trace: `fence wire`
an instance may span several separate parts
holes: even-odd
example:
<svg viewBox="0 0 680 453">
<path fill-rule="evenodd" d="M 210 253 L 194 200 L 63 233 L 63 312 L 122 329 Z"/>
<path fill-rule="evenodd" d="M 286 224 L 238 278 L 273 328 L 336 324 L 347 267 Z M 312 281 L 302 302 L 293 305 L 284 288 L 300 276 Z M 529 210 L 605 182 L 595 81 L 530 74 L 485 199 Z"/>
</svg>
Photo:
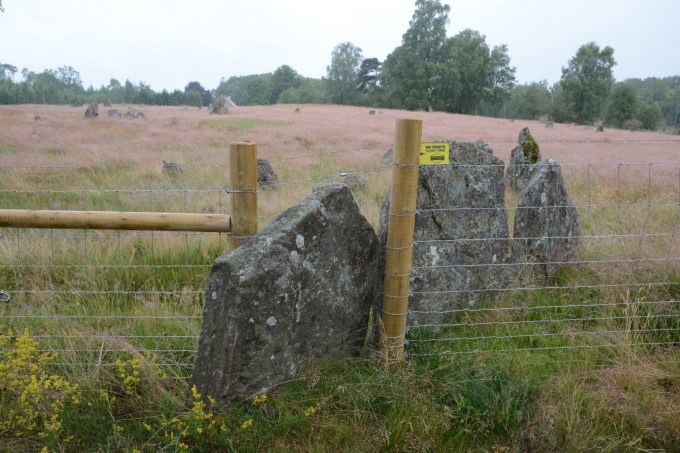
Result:
<svg viewBox="0 0 680 453">
<path fill-rule="evenodd" d="M 4 229 L 0 230 L 0 330 L 20 336 L 24 330 L 41 345 L 38 352 L 57 353 L 57 358 L 48 364 L 65 371 L 87 368 L 115 368 L 118 358 L 138 354 L 149 357 L 172 379 L 186 379 L 191 373 L 200 331 L 203 296 L 210 267 L 217 256 L 230 249 L 230 234 L 220 233 L 34 229 Z M 230 213 L 227 163 L 180 163 L 170 171 L 161 165 L 115 162 L 95 166 L 72 165 L 0 166 L 0 207 L 11 209 L 45 209 Z M 270 161 L 279 175 L 278 190 L 260 190 L 261 212 L 266 219 L 278 214 L 275 209 L 268 211 L 267 199 L 301 187 L 307 190 L 316 182 L 347 181 L 354 175 L 375 175 L 391 166 L 330 165 L 327 159 L 339 155 L 355 156 L 374 151 L 376 146 L 370 145 L 319 153 L 311 151 L 292 153 Z M 302 161 L 311 168 L 295 168 Z M 129 173 L 122 181 L 118 174 Z"/>
<path fill-rule="evenodd" d="M 503 174 L 508 164 L 454 163 L 447 165 L 418 166 L 431 179 L 444 178 L 459 196 L 447 196 L 442 186 L 420 187 L 415 215 L 415 230 L 405 345 L 407 356 L 417 360 L 440 360 L 444 357 L 471 360 L 485 355 L 509 358 L 527 355 L 562 362 L 569 356 L 596 351 L 600 360 L 634 349 L 654 354 L 680 344 L 680 162 L 610 163 L 562 163 L 559 172 L 569 199 L 560 203 L 523 192 L 535 186 L 506 190 L 499 198 L 490 187 L 488 196 L 481 196 L 474 184 L 489 174 Z M 568 213 L 577 213 L 579 229 L 566 235 L 564 227 Z M 527 169 L 536 172 L 555 163 L 541 162 Z"/>
<path fill-rule="evenodd" d="M 411 298 L 406 339 L 407 355 L 422 359 L 489 354 L 549 354 L 553 362 L 569 362 L 563 354 L 592 349 L 614 350 L 626 347 L 667 348 L 680 342 L 680 162 L 605 163 L 564 162 L 561 169 L 572 204 L 517 206 L 517 197 L 507 196 L 504 203 L 478 206 L 465 199 L 446 204 L 423 204 L 415 213 L 417 219 L 467 217 L 480 224 L 485 216 L 504 213 L 510 226 L 507 235 L 449 232 L 433 237 L 416 228 Z M 26 327 L 30 336 L 40 341 L 41 350 L 59 353 L 53 367 L 114 367 L 118 356 L 132 352 L 148 354 L 174 378 L 183 379 L 190 375 L 201 325 L 202 296 L 209 269 L 216 256 L 229 248 L 229 234 L 205 233 L 81 231 L 2 229 L 0 235 L 0 287 L 12 301 L 0 304 L 0 324 L 19 334 Z M 229 193 L 224 162 L 202 163 L 179 163 L 180 172 L 166 172 L 161 165 L 129 163 L 89 166 L 1 166 L 0 207 L 20 209 L 67 209 L 229 213 Z M 346 165 L 330 160 L 343 154 L 351 158 L 376 151 L 378 146 L 372 145 L 325 152 L 298 152 L 269 160 L 280 174 L 280 190 L 287 194 L 321 181 L 349 181 L 351 175 L 370 178 L 366 183 L 382 196 L 392 165 L 375 158 Z M 574 207 L 580 216 L 581 232 L 577 235 L 548 234 L 523 237 L 521 241 L 555 243 L 578 241 L 578 253 L 567 259 L 511 258 L 513 218 L 519 211 L 558 211 Z M 679 140 L 548 140 L 540 143 L 584 144 L 623 143 L 671 145 Z M 451 166 L 473 178 L 477 171 L 503 171 L 505 164 L 460 164 Z M 262 217 L 271 219 L 281 207 L 269 208 L 265 201 L 283 196 L 275 190 L 260 190 Z M 508 257 L 468 253 L 471 244 L 484 251 L 495 245 L 508 246 Z M 453 257 L 449 262 L 433 262 L 432 247 L 441 255 Z M 127 170 L 139 170 L 141 184 L 131 175 L 116 179 Z M 548 279 L 538 271 L 547 267 L 560 269 Z M 475 272 L 503 278 L 470 278 Z"/>
</svg>

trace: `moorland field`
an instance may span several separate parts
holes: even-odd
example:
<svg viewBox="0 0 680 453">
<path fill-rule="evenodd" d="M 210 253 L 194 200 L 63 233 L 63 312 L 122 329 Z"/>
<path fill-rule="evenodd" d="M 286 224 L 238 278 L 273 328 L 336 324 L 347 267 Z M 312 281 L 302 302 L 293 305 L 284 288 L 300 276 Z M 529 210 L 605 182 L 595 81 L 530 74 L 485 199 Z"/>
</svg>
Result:
<svg viewBox="0 0 680 453">
<path fill-rule="evenodd" d="M 424 333 L 410 351 L 414 353 L 399 369 L 385 370 L 368 347 L 362 357 L 313 363 L 300 376 L 265 396 L 258 396 L 223 409 L 186 388 L 200 327 L 203 286 L 214 258 L 230 249 L 229 237 L 222 234 L 0 229 L 0 289 L 10 292 L 12 302 L 0 305 L 0 451 L 680 451 L 680 171 L 680 137 L 671 135 L 562 124 L 547 127 L 537 121 L 512 120 L 430 112 L 412 112 L 339 106 L 287 105 L 233 108 L 229 114 L 214 115 L 197 108 L 130 106 L 144 113 L 145 119 L 108 118 L 103 106 L 97 119 L 83 119 L 83 107 L 23 105 L 0 107 L 0 208 L 194 212 L 229 212 L 228 150 L 231 142 L 248 141 L 258 144 L 258 157 L 269 159 L 281 182 L 281 188 L 258 193 L 260 226 L 308 194 L 314 184 L 344 180 L 353 171 L 367 178 L 367 184 L 352 191 L 363 213 L 375 228 L 392 173 L 383 156 L 392 146 L 395 118 L 423 119 L 423 140 L 483 140 L 507 163 L 521 128 L 530 127 L 544 158 L 559 161 L 573 203 L 580 211 L 582 236 L 578 261 L 565 266 L 550 285 L 525 276 L 515 284 L 533 291 L 508 291 L 492 303 L 498 310 L 463 312 L 450 318 L 459 327 Z M 164 171 L 163 160 L 180 164 L 180 172 Z M 509 223 L 517 198 L 508 192 Z M 467 340 L 451 344 L 441 340 L 452 335 Z M 113 106 L 123 113 L 129 106 Z"/>
</svg>

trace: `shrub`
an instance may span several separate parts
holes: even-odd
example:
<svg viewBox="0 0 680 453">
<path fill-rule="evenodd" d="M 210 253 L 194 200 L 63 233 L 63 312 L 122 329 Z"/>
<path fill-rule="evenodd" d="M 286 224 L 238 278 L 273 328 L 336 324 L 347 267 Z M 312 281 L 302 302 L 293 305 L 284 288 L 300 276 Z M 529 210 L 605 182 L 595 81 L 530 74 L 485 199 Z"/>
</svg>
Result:
<svg viewBox="0 0 680 453">
<path fill-rule="evenodd" d="M 56 359 L 56 353 L 39 353 L 38 342 L 28 335 L 25 329 L 21 337 L 13 338 L 9 335 L 0 335 L 0 404 L 3 409 L 0 413 L 0 433 L 4 439 L 26 438 L 36 436 L 48 445 L 58 443 L 63 430 L 62 417 L 70 406 L 78 406 L 80 402 L 77 384 L 73 384 L 61 377 L 49 374 L 47 370 L 48 364 Z"/>
<path fill-rule="evenodd" d="M 622 123 L 622 128 L 626 129 L 630 131 L 635 131 L 639 130 L 642 126 L 642 122 L 636 119 L 630 119 L 632 120 L 627 120 Z"/>
</svg>

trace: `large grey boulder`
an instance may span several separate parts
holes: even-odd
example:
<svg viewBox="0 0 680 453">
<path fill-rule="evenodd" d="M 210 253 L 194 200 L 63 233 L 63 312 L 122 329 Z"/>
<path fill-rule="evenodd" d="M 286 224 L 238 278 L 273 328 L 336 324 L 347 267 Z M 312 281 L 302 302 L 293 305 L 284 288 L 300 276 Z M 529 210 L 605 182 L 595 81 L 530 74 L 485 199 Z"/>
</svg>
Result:
<svg viewBox="0 0 680 453">
<path fill-rule="evenodd" d="M 512 150 L 511 156 L 506 175 L 506 185 L 512 189 L 515 193 L 519 193 L 524 186 L 528 183 L 536 167 L 535 164 L 541 160 L 540 147 L 532 136 L 530 132 L 529 128 L 524 128 L 519 132 L 518 142 L 518 146 Z"/>
<path fill-rule="evenodd" d="M 274 190 L 279 189 L 280 186 L 278 178 L 269 161 L 265 159 L 257 159 L 257 179 L 259 187 L 265 189 L 272 189 Z"/>
<path fill-rule="evenodd" d="M 366 335 L 374 285 L 376 261 L 378 257 L 378 240 L 371 226 L 361 214 L 348 188 L 342 183 L 315 188 L 312 195 L 285 211 L 260 232 L 239 248 L 218 258 L 212 268 L 205 297 L 202 327 L 192 381 L 201 393 L 211 395 L 222 402 L 244 397 L 271 388 L 294 376 L 313 358 L 324 359 L 358 352 Z"/>
<path fill-rule="evenodd" d="M 496 293 L 484 290 L 504 287 L 507 283 L 507 273 L 504 266 L 498 266 L 509 261 L 509 232 L 505 207 L 503 173 L 505 164 L 493 155 L 492 149 L 482 142 L 469 143 L 450 141 L 450 164 L 420 167 L 411 286 L 413 294 L 409 300 L 409 325 L 440 323 L 450 314 L 461 308 L 475 306 L 478 302 Z M 386 199 L 381 214 L 379 236 L 384 247 L 386 240 L 389 204 Z M 378 282 L 376 297 L 381 302 L 382 282 Z"/>
<path fill-rule="evenodd" d="M 580 232 L 578 211 L 569 198 L 561 173 L 561 165 L 551 160 L 536 165 L 531 178 L 520 193 L 518 204 L 515 214 L 512 252 L 514 261 L 517 267 L 529 267 L 533 275 L 550 279 L 559 268 L 577 256 L 577 248 Z"/>
</svg>

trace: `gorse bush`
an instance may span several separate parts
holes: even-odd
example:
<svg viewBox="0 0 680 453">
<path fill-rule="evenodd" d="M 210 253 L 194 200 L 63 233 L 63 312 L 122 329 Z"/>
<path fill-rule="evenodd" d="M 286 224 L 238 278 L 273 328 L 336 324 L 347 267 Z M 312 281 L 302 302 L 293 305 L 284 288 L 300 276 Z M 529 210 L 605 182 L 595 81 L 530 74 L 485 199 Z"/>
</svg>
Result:
<svg viewBox="0 0 680 453">
<path fill-rule="evenodd" d="M 25 438 L 34 437 L 47 444 L 58 443 L 61 439 L 67 445 L 72 437 L 62 437 L 64 430 L 62 417 L 65 411 L 70 411 L 81 404 L 77 386 L 62 377 L 49 373 L 47 366 L 58 357 L 55 353 L 38 352 L 38 342 L 27 335 L 29 331 L 25 330 L 20 337 L 13 337 L 10 332 L 0 337 L 0 403 L 3 409 L 0 413 L 0 439 Z"/>
</svg>

